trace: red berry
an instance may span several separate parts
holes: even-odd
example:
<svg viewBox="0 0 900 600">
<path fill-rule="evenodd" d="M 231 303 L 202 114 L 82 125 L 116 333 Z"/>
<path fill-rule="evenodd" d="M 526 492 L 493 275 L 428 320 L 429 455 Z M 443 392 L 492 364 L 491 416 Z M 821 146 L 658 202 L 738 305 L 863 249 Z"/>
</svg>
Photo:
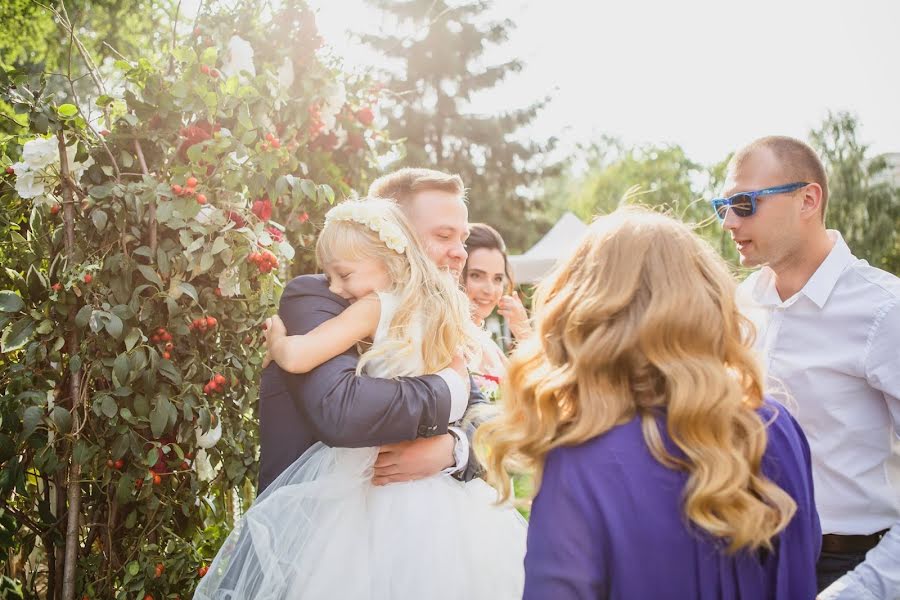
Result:
<svg viewBox="0 0 900 600">
<path fill-rule="evenodd" d="M 134 481 L 136 489 L 141 489 L 141 488 L 143 484 L 143 480 L 142 479 L 138 479 Z"/>
<path fill-rule="evenodd" d="M 117 459 L 114 463 L 114 468 L 117 470 L 121 470 L 124 466 L 124 460 L 122 459 Z"/>
<path fill-rule="evenodd" d="M 151 341 L 155 344 L 157 344 L 161 342 L 160 338 L 157 334 L 153 334 L 151 337 Z"/>
<path fill-rule="evenodd" d="M 89 284 L 91 283 L 93 278 L 91 274 L 89 273 L 87 274 L 85 274 L 83 280 L 85 284 Z"/>
<path fill-rule="evenodd" d="M 12 166 L 8 166 L 6 169 L 6 173 L 9 175 L 13 175 L 15 172 L 15 171 Z"/>
<path fill-rule="evenodd" d="M 207 198 L 204 194 L 200 193 L 202 194 L 197 194 L 196 199 L 199 205 L 205 205 L 207 202 Z"/>
<path fill-rule="evenodd" d="M 217 319 L 214 317 L 207 317 L 206 321 L 207 325 L 207 326 L 211 328 L 216 326 L 217 324 Z"/>
<path fill-rule="evenodd" d="M 216 69 L 211 69 L 209 73 L 212 78 L 218 78 L 220 74 L 218 70 Z"/>
<path fill-rule="evenodd" d="M 171 342 L 173 338 L 171 334 L 169 332 L 165 331 L 161 336 L 161 340 L 165 342 Z"/>
<path fill-rule="evenodd" d="M 275 138 L 275 136 L 270 132 L 265 135 L 265 139 L 270 142 L 274 140 Z"/>
<path fill-rule="evenodd" d="M 164 566 L 161 562 L 156 565 L 155 572 L 155 577 L 158 578 L 163 574 L 164 570 Z"/>
<path fill-rule="evenodd" d="M 198 181 L 195 177 L 191 176 L 186 181 L 186 186 L 189 188 L 194 188 L 198 185 Z"/>
<path fill-rule="evenodd" d="M 162 481 L 162 477 L 158 474 L 155 473 L 153 476 L 153 481 L 154 485 L 160 485 Z"/>
<path fill-rule="evenodd" d="M 366 107 L 356 111 L 355 115 L 358 121 L 366 126 L 370 126 L 374 119 L 374 115 L 370 107 Z"/>
<path fill-rule="evenodd" d="M 214 380 L 217 385 L 220 386 L 224 385 L 226 383 L 226 379 L 223 375 L 219 374 L 214 375 Z"/>
<path fill-rule="evenodd" d="M 195 36 L 200 36 L 201 34 L 201 29 L 198 25 L 193 31 L 193 32 Z"/>
<path fill-rule="evenodd" d="M 148 594 L 145 595 L 143 600 L 154 600 L 154 599 L 153 595 L 148 593 Z"/>
<path fill-rule="evenodd" d="M 201 65 L 200 70 L 203 74 L 210 74 L 210 67 L 206 65 Z"/>
<path fill-rule="evenodd" d="M 187 470 L 190 468 L 190 464 L 186 461 L 182 461 L 181 466 L 181 470 Z"/>
<path fill-rule="evenodd" d="M 167 342 L 165 346 L 165 350 L 167 351 L 171 351 L 174 347 L 174 344 L 171 342 Z"/>
<path fill-rule="evenodd" d="M 208 567 L 204 565 L 198 568 L 198 573 L 199 577 L 203 577 L 207 574 L 208 570 Z"/>
<path fill-rule="evenodd" d="M 215 295 L 219 297 L 222 297 L 223 295 L 221 288 L 217 287 L 215 290 Z"/>
<path fill-rule="evenodd" d="M 261 325 L 262 330 L 266 331 L 268 327 L 267 324 L 267 323 L 263 322 Z"/>
<path fill-rule="evenodd" d="M 277 149 L 279 149 L 281 146 L 280 141 L 277 139 L 275 139 L 271 141 L 271 144 L 272 148 Z"/>
<path fill-rule="evenodd" d="M 62 287 L 60 283 L 55 283 L 51 286 L 53 291 L 57 292 L 61 291 Z"/>
<path fill-rule="evenodd" d="M 50 211 L 51 214 L 54 215 L 58 214 L 60 210 L 60 206 L 59 204 L 55 204 L 51 206 Z"/>
<path fill-rule="evenodd" d="M 171 354 L 168 352 L 163 352 L 162 355 L 163 358 L 167 360 L 168 360 L 171 358 Z"/>
<path fill-rule="evenodd" d="M 106 137 L 109 135 L 110 135 L 110 131 L 104 129 L 99 132 L 101 136 Z"/>
<path fill-rule="evenodd" d="M 298 214 L 298 219 L 301 223 L 305 223 L 309 220 L 309 216 L 307 212 L 304 212 L 299 215 Z"/>
<path fill-rule="evenodd" d="M 175 184 L 171 186 L 172 191 L 177 195 L 181 195 L 183 191 L 183 187 L 177 184 Z"/>
<path fill-rule="evenodd" d="M 108 459 L 110 460 L 107 460 L 107 467 L 110 468 L 114 468 L 115 463 L 114 462 L 112 459 Z"/>
</svg>

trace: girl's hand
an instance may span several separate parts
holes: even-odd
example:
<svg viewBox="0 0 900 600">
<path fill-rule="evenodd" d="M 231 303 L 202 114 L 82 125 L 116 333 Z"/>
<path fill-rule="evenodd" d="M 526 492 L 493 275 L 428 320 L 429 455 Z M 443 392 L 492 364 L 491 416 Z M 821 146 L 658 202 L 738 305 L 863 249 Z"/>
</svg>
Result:
<svg viewBox="0 0 900 600">
<path fill-rule="evenodd" d="M 498 314 L 507 320 L 511 332 L 516 339 L 521 339 L 528 336 L 532 331 L 527 312 L 519 296 L 516 292 L 515 295 L 505 295 L 501 297 L 498 306 Z"/>
</svg>

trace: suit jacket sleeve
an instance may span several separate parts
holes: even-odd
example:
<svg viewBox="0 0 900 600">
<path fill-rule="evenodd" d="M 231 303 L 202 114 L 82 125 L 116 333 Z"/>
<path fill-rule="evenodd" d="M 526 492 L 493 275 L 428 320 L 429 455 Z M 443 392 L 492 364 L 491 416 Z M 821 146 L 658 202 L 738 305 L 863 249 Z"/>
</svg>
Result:
<svg viewBox="0 0 900 600">
<path fill-rule="evenodd" d="M 333 447 L 369 447 L 447 433 L 450 408 L 450 391 L 442 379 L 434 375 L 411 378 L 383 379 L 355 375 L 359 354 L 353 348 L 305 374 L 285 374 L 287 387 L 293 400 L 308 418 L 320 440 Z M 291 280 L 282 296 L 279 312 L 289 335 L 306 333 L 343 311 L 347 302 L 328 291 L 324 276 L 306 275 Z"/>
<path fill-rule="evenodd" d="M 463 481 L 469 481 L 484 474 L 484 469 L 477 459 L 475 452 L 474 436 L 477 429 L 482 423 L 492 416 L 493 407 L 484 397 L 475 381 L 470 378 L 470 394 L 468 406 L 461 420 L 454 425 L 463 430 L 468 440 L 468 460 L 465 468 L 453 475 Z"/>
</svg>

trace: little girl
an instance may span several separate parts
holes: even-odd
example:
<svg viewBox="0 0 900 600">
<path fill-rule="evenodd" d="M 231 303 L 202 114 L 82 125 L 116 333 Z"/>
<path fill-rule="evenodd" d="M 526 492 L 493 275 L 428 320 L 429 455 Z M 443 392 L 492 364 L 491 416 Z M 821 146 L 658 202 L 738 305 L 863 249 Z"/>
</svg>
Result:
<svg viewBox="0 0 900 600">
<path fill-rule="evenodd" d="M 512 507 L 496 505 L 497 493 L 480 479 L 465 483 L 443 474 L 415 481 L 375 487 L 370 483 L 378 448 L 332 448 L 318 442 L 274 481 L 257 500 L 229 536 L 197 590 L 194 598 L 392 600 L 475 598 L 489 600 L 522 597 L 525 522 Z M 452 278 L 428 259 L 397 205 L 390 200 L 368 199 L 344 202 L 329 211 L 316 248 L 317 259 L 328 278 L 330 290 L 352 303 L 344 312 L 305 335 L 287 336 L 282 323 L 274 317 L 267 338 L 271 356 L 287 372 L 306 372 L 358 344 L 372 344 L 359 360 L 359 372 L 378 377 L 420 376 L 446 368 L 458 353 L 468 354 L 475 344 L 467 299 Z"/>
</svg>

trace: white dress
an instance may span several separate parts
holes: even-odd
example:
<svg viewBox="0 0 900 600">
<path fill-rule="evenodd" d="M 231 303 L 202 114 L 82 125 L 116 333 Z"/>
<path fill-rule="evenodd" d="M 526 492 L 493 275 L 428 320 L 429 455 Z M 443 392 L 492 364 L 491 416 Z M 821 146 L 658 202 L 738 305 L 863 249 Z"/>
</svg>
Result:
<svg viewBox="0 0 900 600">
<path fill-rule="evenodd" d="M 412 600 L 443 599 L 505 600 L 522 598 L 526 522 L 510 505 L 496 506 L 496 491 L 478 478 L 466 484 L 444 473 L 421 480 L 378 487 L 370 484 L 378 448 L 332 448 L 317 442 L 264 491 L 227 538 L 195 593 L 194 599 Z M 366 366 L 367 375 L 386 377 L 423 375 L 423 362 L 418 348 L 416 357 L 404 357 L 405 368 L 397 365 L 395 360 L 373 361 Z M 389 326 L 395 307 L 395 297 L 382 294 L 382 315 L 373 342 L 377 346 Z"/>
</svg>

